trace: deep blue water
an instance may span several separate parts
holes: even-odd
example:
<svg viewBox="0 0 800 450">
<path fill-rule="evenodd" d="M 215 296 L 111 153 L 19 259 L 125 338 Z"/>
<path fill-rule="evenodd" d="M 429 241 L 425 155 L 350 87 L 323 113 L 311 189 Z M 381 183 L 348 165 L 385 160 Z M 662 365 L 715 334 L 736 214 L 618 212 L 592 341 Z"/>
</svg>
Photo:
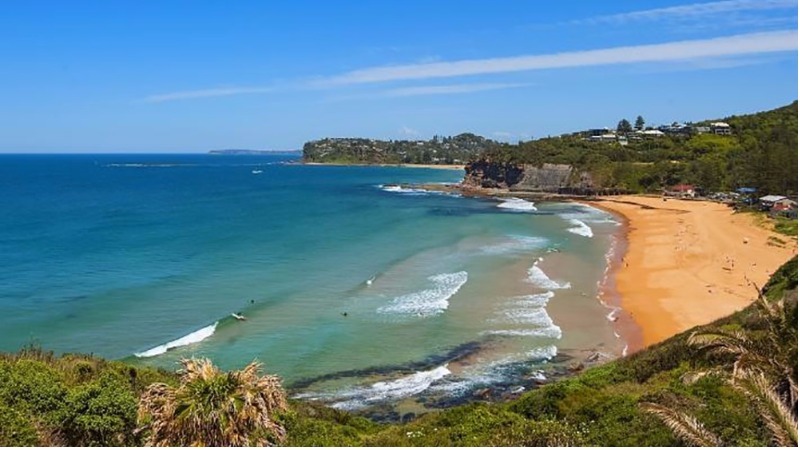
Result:
<svg viewBox="0 0 800 450">
<path fill-rule="evenodd" d="M 563 343 L 578 347 L 601 341 L 613 345 L 612 331 L 604 317 L 606 311 L 592 298 L 601 277 L 615 224 L 603 212 L 567 205 L 537 205 L 537 212 L 524 202 L 500 208 L 501 201 L 381 188 L 394 183 L 458 182 L 460 171 L 382 167 L 338 167 L 286 164 L 288 156 L 157 155 L 0 155 L 0 350 L 12 351 L 30 343 L 61 352 L 85 352 L 173 368 L 179 357 L 206 355 L 225 368 L 238 367 L 256 358 L 289 381 L 350 370 L 420 361 L 468 342 L 483 342 L 485 349 L 473 367 L 436 367 L 393 381 L 396 385 L 351 389 L 337 399 L 342 407 L 354 408 L 374 397 L 398 398 L 445 384 L 457 389 L 469 372 L 479 379 L 502 361 L 551 357 Z M 249 319 L 240 323 L 229 316 L 239 311 Z M 577 226 L 576 220 L 593 231 L 591 238 Z M 580 311 L 581 319 L 572 319 L 572 311 Z M 163 352 L 168 341 L 176 348 Z"/>
</svg>

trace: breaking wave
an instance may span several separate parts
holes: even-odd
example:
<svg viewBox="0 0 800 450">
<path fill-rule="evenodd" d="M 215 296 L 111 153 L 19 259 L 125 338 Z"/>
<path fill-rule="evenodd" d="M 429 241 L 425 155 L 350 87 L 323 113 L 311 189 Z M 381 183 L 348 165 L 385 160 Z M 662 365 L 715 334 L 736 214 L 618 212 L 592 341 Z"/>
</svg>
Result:
<svg viewBox="0 0 800 450">
<path fill-rule="evenodd" d="M 591 227 L 590 227 L 584 222 L 578 219 L 569 219 L 569 222 L 574 226 L 567 229 L 571 233 L 590 238 L 594 237 L 593 236 L 593 231 Z"/>
<path fill-rule="evenodd" d="M 498 208 L 508 209 L 513 211 L 530 212 L 537 211 L 537 209 L 532 202 L 518 198 L 513 197 L 515 198 L 503 199 L 502 198 L 503 202 L 497 205 Z"/>
<path fill-rule="evenodd" d="M 541 337 L 559 339 L 562 337 L 562 330 L 556 325 L 552 325 L 551 327 L 538 329 L 516 329 L 494 330 L 489 330 L 482 333 L 484 334 L 506 336 L 524 336 Z"/>
<path fill-rule="evenodd" d="M 404 186 L 389 184 L 391 185 L 377 185 L 378 188 L 386 192 L 415 196 L 430 195 L 443 195 L 455 197 L 461 197 L 461 194 L 457 192 L 440 191 L 436 190 L 429 190 L 420 188 L 402 187 Z"/>
<path fill-rule="evenodd" d="M 397 314 L 424 317 L 434 316 L 443 313 L 449 306 L 449 300 L 468 281 L 468 274 L 465 270 L 457 273 L 448 273 L 431 276 L 427 279 L 434 283 L 434 287 L 417 292 L 397 297 L 388 305 L 378 308 L 378 313 L 387 314 Z"/>
<path fill-rule="evenodd" d="M 560 283 L 549 278 L 541 268 L 539 268 L 536 261 L 528 270 L 528 281 L 540 288 L 551 290 L 554 289 L 567 289 L 571 288 L 571 284 L 568 282 Z"/>
<path fill-rule="evenodd" d="M 168 350 L 200 342 L 213 335 L 219 322 L 215 322 L 215 323 L 188 334 L 180 338 L 155 347 L 140 353 L 134 353 L 135 356 L 141 358 L 156 356 L 167 352 Z"/>
<path fill-rule="evenodd" d="M 306 393 L 298 395 L 297 398 L 306 398 L 314 400 L 322 400 L 333 401 L 332 407 L 345 410 L 355 410 L 364 408 L 372 404 L 413 396 L 426 390 L 434 383 L 451 374 L 446 364 L 427 371 L 421 371 L 395 380 L 378 382 L 364 387 L 357 387 L 332 393 Z"/>
<path fill-rule="evenodd" d="M 508 235 L 506 241 L 481 247 L 483 253 L 495 255 L 500 254 L 526 252 L 543 248 L 548 244 L 548 240 L 545 238 L 532 236 L 514 235 Z"/>
</svg>

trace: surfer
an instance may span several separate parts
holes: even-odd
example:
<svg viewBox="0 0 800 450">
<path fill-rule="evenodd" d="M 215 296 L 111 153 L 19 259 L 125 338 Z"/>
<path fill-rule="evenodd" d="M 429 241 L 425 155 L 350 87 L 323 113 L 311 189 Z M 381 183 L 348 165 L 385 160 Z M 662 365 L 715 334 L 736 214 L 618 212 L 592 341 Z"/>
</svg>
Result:
<svg viewBox="0 0 800 450">
<path fill-rule="evenodd" d="M 346 312 L 342 312 L 341 315 L 345 317 L 349 316 L 348 315 L 348 313 Z"/>
<path fill-rule="evenodd" d="M 237 313 L 232 313 L 231 316 L 240 321 L 244 321 L 247 320 L 245 316 L 239 312 Z"/>
</svg>

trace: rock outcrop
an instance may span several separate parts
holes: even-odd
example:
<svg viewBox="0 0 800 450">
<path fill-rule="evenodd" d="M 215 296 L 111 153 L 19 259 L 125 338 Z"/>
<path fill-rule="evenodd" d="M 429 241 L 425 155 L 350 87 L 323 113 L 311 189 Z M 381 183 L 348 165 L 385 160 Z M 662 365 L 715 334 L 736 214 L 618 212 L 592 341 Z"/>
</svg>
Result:
<svg viewBox="0 0 800 450">
<path fill-rule="evenodd" d="M 593 188 L 592 178 L 589 173 L 576 171 L 572 166 L 564 164 L 554 164 L 546 163 L 541 166 L 524 164 L 500 163 L 487 160 L 479 160 L 467 164 L 464 184 L 470 187 L 508 189 L 514 191 L 545 192 L 552 193 Z"/>
</svg>

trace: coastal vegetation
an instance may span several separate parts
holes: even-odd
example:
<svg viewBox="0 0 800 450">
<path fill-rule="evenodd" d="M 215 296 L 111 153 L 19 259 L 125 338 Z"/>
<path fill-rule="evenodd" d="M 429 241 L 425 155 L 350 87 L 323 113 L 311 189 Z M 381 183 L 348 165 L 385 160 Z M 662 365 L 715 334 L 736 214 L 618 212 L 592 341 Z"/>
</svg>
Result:
<svg viewBox="0 0 800 450">
<path fill-rule="evenodd" d="M 283 444 L 293 446 L 462 446 L 583 445 L 668 446 L 703 443 L 750 446 L 796 444 L 796 434 L 787 433 L 797 421 L 797 257 L 782 266 L 756 295 L 762 299 L 743 310 L 706 326 L 693 329 L 632 355 L 543 386 L 507 403 L 476 403 L 423 415 L 403 424 L 377 424 L 365 418 L 311 403 L 285 400 L 275 377 L 259 375 L 259 365 L 252 364 L 240 371 L 220 372 L 207 361 L 185 361 L 181 374 L 82 355 L 55 355 L 32 347 L 0 356 L 0 445 L 102 445 L 111 446 L 157 444 Z M 680 426 L 704 430 L 707 441 L 693 441 Z"/>
<path fill-rule="evenodd" d="M 430 140 L 403 140 L 387 141 L 358 138 L 329 138 L 308 142 L 303 147 L 303 162 L 350 164 L 462 164 L 499 145 L 497 142 L 469 133 L 464 133 L 456 136 L 435 136 Z"/>
<path fill-rule="evenodd" d="M 755 188 L 758 193 L 795 194 L 798 179 L 797 152 L 798 102 L 772 110 L 746 115 L 723 118 L 730 126 L 731 134 L 698 133 L 694 131 L 650 136 L 633 134 L 627 139 L 614 139 L 610 142 L 589 139 L 586 131 L 514 144 L 502 144 L 485 151 L 476 162 L 519 167 L 525 165 L 540 167 L 545 163 L 569 165 L 576 169 L 575 174 L 589 174 L 593 188 L 615 188 L 633 192 L 658 192 L 673 185 L 690 184 L 705 192 L 731 191 L 743 187 Z M 630 123 L 624 120 L 619 123 L 620 133 L 630 133 Z"/>
</svg>

